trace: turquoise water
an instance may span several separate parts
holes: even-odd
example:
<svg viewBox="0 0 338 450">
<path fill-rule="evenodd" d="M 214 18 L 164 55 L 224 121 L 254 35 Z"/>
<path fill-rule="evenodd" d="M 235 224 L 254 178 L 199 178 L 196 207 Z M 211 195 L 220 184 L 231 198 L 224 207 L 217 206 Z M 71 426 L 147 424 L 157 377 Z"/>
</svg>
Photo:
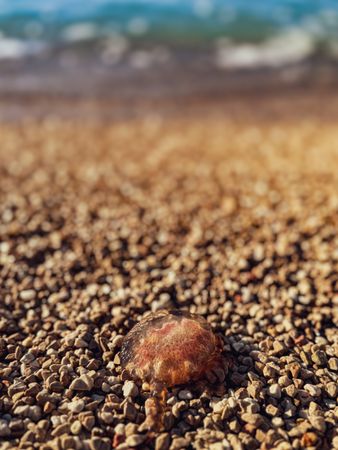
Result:
<svg viewBox="0 0 338 450">
<path fill-rule="evenodd" d="M 77 0 L 0 0 L 0 57 L 17 57 L 43 49 L 69 45 L 81 45 L 93 50 L 92 44 L 118 38 L 121 45 L 126 47 L 126 42 L 138 45 L 151 43 L 172 46 L 208 47 L 218 45 L 219 42 L 231 49 L 243 44 L 262 45 L 278 37 L 277 44 L 282 47 L 281 37 L 286 37 L 285 45 L 290 45 L 297 40 L 298 47 L 300 41 L 308 56 L 310 45 L 312 52 L 324 51 L 332 56 L 338 55 L 338 2 L 331 0 L 267 0 L 263 2 L 244 0 L 95 0 L 88 1 Z"/>
<path fill-rule="evenodd" d="M 78 24 L 92 24 L 93 28 L 90 34 L 88 26 L 88 37 L 113 32 L 121 32 L 131 36 L 140 36 L 184 42 L 194 40 L 201 42 L 219 36 L 224 36 L 241 41 L 247 41 L 263 39 L 282 29 L 292 26 L 312 27 L 313 32 L 328 34 L 337 32 L 338 1 L 328 0 L 268 0 L 261 2 L 238 0 L 90 0 L 86 2 L 77 0 L 0 0 L 0 29 L 5 36 L 18 37 L 38 37 L 48 39 L 62 39 L 67 33 L 67 26 Z"/>
</svg>

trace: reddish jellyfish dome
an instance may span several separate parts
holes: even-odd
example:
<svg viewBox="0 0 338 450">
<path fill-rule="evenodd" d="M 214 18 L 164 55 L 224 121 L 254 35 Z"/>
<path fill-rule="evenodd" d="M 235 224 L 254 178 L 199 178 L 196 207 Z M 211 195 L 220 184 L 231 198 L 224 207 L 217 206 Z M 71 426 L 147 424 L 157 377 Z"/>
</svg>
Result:
<svg viewBox="0 0 338 450">
<path fill-rule="evenodd" d="M 171 311 L 162 311 L 148 316 L 135 325 L 125 338 L 122 347 L 120 355 L 122 367 L 133 377 L 153 384 L 158 383 L 165 386 L 170 386 L 187 383 L 202 377 L 207 370 L 212 369 L 219 359 L 221 350 L 220 340 L 213 332 L 209 324 L 203 317 L 183 311 L 175 310 Z"/>
</svg>

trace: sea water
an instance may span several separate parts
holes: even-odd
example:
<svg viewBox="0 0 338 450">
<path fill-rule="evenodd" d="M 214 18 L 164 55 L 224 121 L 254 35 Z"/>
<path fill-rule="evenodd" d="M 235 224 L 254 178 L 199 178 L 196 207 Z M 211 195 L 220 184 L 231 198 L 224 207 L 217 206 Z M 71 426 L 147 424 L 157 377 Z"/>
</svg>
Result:
<svg viewBox="0 0 338 450">
<path fill-rule="evenodd" d="M 242 0 L 41 0 L 0 0 L 0 61 L 25 57 L 67 48 L 100 54 L 104 62 L 115 64 L 131 49 L 154 46 L 161 49 L 163 59 L 167 51 L 179 48 L 199 48 L 211 52 L 217 65 L 221 67 L 248 67 L 264 65 L 275 66 L 297 62 L 320 53 L 330 58 L 338 58 L 338 2 L 333 0 L 266 0 L 262 2 Z"/>
</svg>

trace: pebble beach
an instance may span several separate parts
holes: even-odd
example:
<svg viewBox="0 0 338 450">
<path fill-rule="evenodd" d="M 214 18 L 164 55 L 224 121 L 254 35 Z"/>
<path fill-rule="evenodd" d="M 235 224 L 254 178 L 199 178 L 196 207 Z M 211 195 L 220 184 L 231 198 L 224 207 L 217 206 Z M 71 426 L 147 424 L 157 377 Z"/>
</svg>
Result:
<svg viewBox="0 0 338 450">
<path fill-rule="evenodd" d="M 0 130 L 0 449 L 82 450 L 137 449 L 173 450 L 338 449 L 338 298 L 337 294 L 338 226 L 338 142 L 337 119 L 333 106 L 292 102 L 291 96 L 288 104 L 271 102 L 266 109 L 220 107 L 219 103 L 207 110 L 194 104 L 163 115 L 150 113 L 120 120 L 94 117 L 72 118 L 53 117 L 2 121 Z M 150 395 L 147 385 L 129 378 L 121 370 L 119 353 L 125 334 L 148 313 L 175 308 L 204 316 L 222 342 L 226 367 L 209 372 L 205 380 L 168 389 L 163 429 L 149 434 L 141 426 L 145 419 L 145 401 Z"/>
</svg>

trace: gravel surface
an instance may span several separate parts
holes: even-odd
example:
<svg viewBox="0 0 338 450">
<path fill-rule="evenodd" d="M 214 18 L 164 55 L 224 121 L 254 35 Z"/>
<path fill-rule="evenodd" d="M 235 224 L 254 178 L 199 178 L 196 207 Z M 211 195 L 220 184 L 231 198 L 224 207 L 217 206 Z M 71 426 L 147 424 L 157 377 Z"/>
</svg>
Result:
<svg viewBox="0 0 338 450">
<path fill-rule="evenodd" d="M 274 118 L 235 120 L 220 116 L 211 118 L 171 118 L 165 121 L 155 116 L 121 123 L 65 122 L 54 119 L 39 123 L 0 125 L 0 449 L 86 449 L 91 450 L 168 449 L 338 449 L 338 359 L 337 308 L 338 144 L 337 124 L 309 116 L 290 122 Z M 145 417 L 144 403 L 150 394 L 147 386 L 123 377 L 118 353 L 125 335 L 146 313 L 164 308 L 186 309 L 205 317 L 223 342 L 228 371 L 210 373 L 208 380 L 169 389 L 163 431 L 148 435 L 141 427 Z"/>
</svg>

